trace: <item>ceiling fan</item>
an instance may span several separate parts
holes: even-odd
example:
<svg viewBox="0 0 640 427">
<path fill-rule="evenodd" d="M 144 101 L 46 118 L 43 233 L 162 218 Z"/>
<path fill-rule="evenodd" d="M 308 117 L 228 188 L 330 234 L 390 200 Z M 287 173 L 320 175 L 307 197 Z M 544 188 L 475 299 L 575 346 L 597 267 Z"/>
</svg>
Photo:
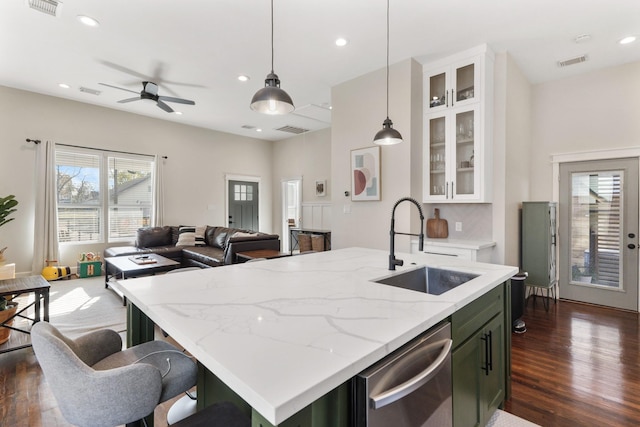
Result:
<svg viewBox="0 0 640 427">
<path fill-rule="evenodd" d="M 142 82 L 143 88 L 138 96 L 117 101 L 119 103 L 126 103 L 141 100 L 150 100 L 155 101 L 158 107 L 169 113 L 175 112 L 166 102 L 171 102 L 190 105 L 195 105 L 194 101 L 185 99 L 158 95 L 158 84 L 151 82 L 145 81 Z M 138 94 L 138 92 L 131 90 L 103 83 L 98 83 L 101 85 L 118 89 L 129 92 Z"/>
</svg>

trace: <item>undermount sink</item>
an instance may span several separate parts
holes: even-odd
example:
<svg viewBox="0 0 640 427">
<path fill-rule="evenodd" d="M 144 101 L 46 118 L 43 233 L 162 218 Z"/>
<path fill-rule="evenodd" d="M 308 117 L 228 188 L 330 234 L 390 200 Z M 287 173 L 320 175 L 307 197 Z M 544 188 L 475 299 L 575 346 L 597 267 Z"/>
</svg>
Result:
<svg viewBox="0 0 640 427">
<path fill-rule="evenodd" d="M 477 274 L 456 271 L 444 269 L 427 267 L 426 266 L 380 279 L 374 280 L 374 282 L 393 286 L 434 295 L 440 295 L 461 285 L 477 277 Z"/>
</svg>

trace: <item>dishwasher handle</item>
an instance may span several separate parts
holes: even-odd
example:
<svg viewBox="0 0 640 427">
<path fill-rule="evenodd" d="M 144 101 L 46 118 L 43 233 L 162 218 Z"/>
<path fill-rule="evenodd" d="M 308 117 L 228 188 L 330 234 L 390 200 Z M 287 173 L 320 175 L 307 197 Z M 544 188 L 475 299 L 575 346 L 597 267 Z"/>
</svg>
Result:
<svg viewBox="0 0 640 427">
<path fill-rule="evenodd" d="M 428 353 L 432 352 L 434 348 L 443 347 L 434 362 L 423 371 L 409 380 L 389 390 L 381 392 L 375 396 L 370 397 L 370 402 L 372 409 L 379 409 L 400 399 L 410 394 L 421 387 L 428 382 L 438 373 L 449 357 L 451 350 L 453 341 L 450 339 L 446 339 L 427 345 L 419 350 L 420 353 Z"/>
</svg>

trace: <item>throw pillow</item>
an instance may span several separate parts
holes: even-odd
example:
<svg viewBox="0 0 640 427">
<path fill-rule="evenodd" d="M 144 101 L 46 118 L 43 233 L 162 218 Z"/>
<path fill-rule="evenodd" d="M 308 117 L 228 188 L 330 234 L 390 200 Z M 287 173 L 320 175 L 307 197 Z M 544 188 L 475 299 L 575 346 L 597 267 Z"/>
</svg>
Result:
<svg viewBox="0 0 640 427">
<path fill-rule="evenodd" d="M 204 237 L 206 226 L 197 227 L 193 226 L 181 226 L 179 229 L 179 236 L 177 241 L 176 246 L 206 246 Z"/>
<path fill-rule="evenodd" d="M 253 237 L 254 237 L 258 235 L 258 233 L 253 233 L 243 232 L 237 231 L 239 232 L 235 232 L 232 236 L 232 238 Z"/>
</svg>

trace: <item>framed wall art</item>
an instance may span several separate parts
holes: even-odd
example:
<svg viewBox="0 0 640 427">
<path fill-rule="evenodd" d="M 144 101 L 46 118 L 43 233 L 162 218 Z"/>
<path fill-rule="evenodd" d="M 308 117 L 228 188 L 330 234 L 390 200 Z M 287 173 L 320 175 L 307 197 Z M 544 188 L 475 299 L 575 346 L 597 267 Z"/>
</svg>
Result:
<svg viewBox="0 0 640 427">
<path fill-rule="evenodd" d="M 327 183 L 326 180 L 316 180 L 315 182 L 315 186 L 316 196 L 321 197 L 327 196 L 326 195 L 326 187 Z"/>
<path fill-rule="evenodd" d="M 380 152 L 380 146 L 351 150 L 351 176 L 352 182 L 351 189 L 352 201 L 376 201 L 381 200 Z"/>
</svg>

